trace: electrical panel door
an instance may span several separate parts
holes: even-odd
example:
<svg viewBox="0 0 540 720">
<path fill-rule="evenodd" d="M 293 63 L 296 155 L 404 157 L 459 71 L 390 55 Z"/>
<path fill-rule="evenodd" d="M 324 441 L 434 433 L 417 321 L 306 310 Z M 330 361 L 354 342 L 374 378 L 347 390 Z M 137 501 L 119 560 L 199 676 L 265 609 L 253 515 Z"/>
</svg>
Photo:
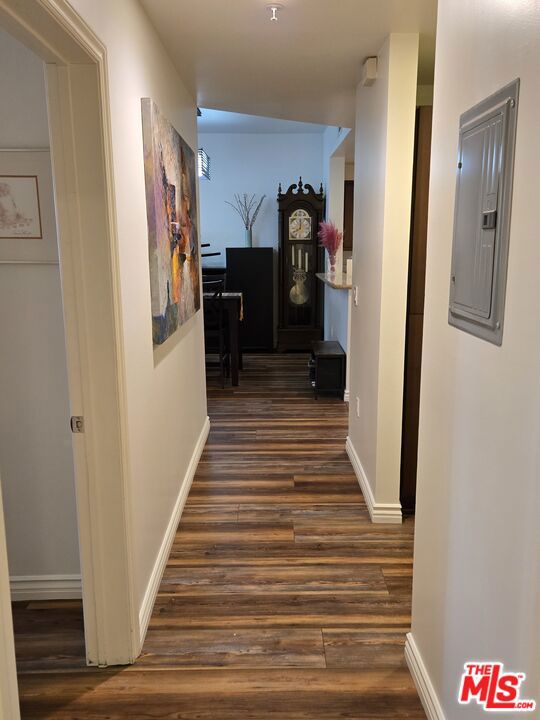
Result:
<svg viewBox="0 0 540 720">
<path fill-rule="evenodd" d="M 513 166 L 519 80 L 516 81 L 462 115 L 460 127 L 449 312 L 450 324 L 496 344 L 501 344 L 505 293 Z"/>
</svg>

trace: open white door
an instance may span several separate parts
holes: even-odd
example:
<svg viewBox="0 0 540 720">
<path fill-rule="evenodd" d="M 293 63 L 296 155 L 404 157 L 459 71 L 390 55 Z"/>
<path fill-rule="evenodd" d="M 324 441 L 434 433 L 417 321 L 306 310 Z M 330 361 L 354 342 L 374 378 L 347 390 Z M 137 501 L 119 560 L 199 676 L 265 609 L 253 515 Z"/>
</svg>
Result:
<svg viewBox="0 0 540 720">
<path fill-rule="evenodd" d="M 0 720 L 19 720 L 20 716 L 14 644 L 10 592 L 9 574 L 1 487 L 0 483 Z"/>
</svg>

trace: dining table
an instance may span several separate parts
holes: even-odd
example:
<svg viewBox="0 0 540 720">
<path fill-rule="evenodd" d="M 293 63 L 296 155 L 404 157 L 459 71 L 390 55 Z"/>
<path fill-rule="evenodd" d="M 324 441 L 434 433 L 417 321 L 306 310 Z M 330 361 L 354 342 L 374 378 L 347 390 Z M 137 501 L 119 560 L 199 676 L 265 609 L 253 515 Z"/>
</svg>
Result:
<svg viewBox="0 0 540 720">
<path fill-rule="evenodd" d="M 240 336 L 240 323 L 243 319 L 243 294 L 240 292 L 223 292 L 222 297 L 223 307 L 228 319 L 229 340 L 231 373 L 231 382 L 232 386 L 239 386 L 239 372 L 243 367 L 242 350 Z M 203 301 L 206 298 L 212 299 L 213 294 L 203 294 Z"/>
</svg>

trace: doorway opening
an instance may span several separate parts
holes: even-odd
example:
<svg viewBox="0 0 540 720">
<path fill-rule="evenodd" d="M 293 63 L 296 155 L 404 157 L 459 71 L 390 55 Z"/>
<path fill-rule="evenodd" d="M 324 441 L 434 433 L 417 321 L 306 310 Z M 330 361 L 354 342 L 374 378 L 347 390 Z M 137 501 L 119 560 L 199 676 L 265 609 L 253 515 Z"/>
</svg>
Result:
<svg viewBox="0 0 540 720">
<path fill-rule="evenodd" d="M 200 201 L 203 283 L 207 282 L 209 314 L 217 318 L 221 302 L 223 316 L 221 346 L 218 348 L 219 328 L 206 326 L 207 363 L 218 369 L 218 380 L 222 386 L 242 387 L 242 353 L 304 352 L 309 359 L 313 342 L 333 342 L 340 357 L 336 358 L 335 369 L 322 391 L 332 389 L 347 401 L 346 355 L 349 351 L 349 300 L 347 288 L 331 289 L 324 281 L 330 266 L 318 236 L 321 221 L 331 220 L 341 233 L 345 222 L 345 182 L 354 158 L 353 136 L 347 128 L 250 115 L 201 107 L 198 116 L 199 151 L 209 172 L 200 172 Z M 341 283 L 344 276 L 345 256 L 351 254 L 352 228 L 347 227 L 347 250 L 340 246 L 335 256 L 335 271 Z M 212 291 L 221 284 L 225 294 L 212 299 Z M 322 378 L 315 370 L 313 381 Z M 313 367 L 320 366 L 314 354 Z"/>
<path fill-rule="evenodd" d="M 0 330 L 3 340 L 0 352 L 0 393 L 4 401 L 0 409 L 0 460 L 18 666 L 20 672 L 60 662 L 85 663 L 81 570 L 75 490 L 75 473 L 70 424 L 70 407 L 60 271 L 44 67 L 40 58 L 4 30 L 0 30 L 0 65 L 5 69 L 0 80 L 3 104 L 0 158 Z"/>
<path fill-rule="evenodd" d="M 400 497 L 403 513 L 414 514 L 415 509 L 420 397 L 421 368 L 425 286 L 428 206 L 431 147 L 432 105 L 417 107 L 416 123 L 413 187 L 409 260 L 409 278 L 408 283 L 403 408 Z"/>
<path fill-rule="evenodd" d="M 0 5 L 0 28 L 32 51 L 45 65 L 54 210 L 51 211 L 58 231 L 59 264 L 57 267 L 56 305 L 63 304 L 69 408 L 66 415 L 67 393 L 64 394 L 63 432 L 74 417 L 72 437 L 77 504 L 77 522 L 72 519 L 71 532 L 77 524 L 80 548 L 80 592 L 83 600 L 85 663 L 99 666 L 130 663 L 140 652 L 139 618 L 134 599 L 134 581 L 131 561 L 130 502 L 126 445 L 123 361 L 110 131 L 106 51 L 68 2 L 45 0 L 37 5 L 32 0 L 7 0 Z M 16 697 L 14 658 L 8 653 L 1 660 L 0 682 L 3 696 Z M 2 574 L 0 607 L 5 628 L 11 627 L 7 557 L 2 552 L 0 570 Z M 26 186 L 29 210 L 24 210 L 24 199 L 20 201 L 22 218 L 31 213 L 32 190 L 40 173 L 21 170 L 20 177 L 34 178 L 32 187 Z M 74 585 L 64 586 L 65 596 L 75 594 Z M 62 584 L 53 580 L 59 598 Z M 14 184 L 23 182 L 13 170 Z M 4 516 L 0 518 L 0 533 L 4 530 Z M 58 260 L 52 257 L 51 273 Z M 34 309 L 32 323 L 40 313 Z M 45 239 L 39 252 L 46 251 Z M 48 305 L 44 294 L 40 303 Z M 78 581 L 70 576 L 64 582 Z M 29 222 L 28 232 L 35 230 Z M 58 273 L 61 281 L 61 300 Z"/>
</svg>

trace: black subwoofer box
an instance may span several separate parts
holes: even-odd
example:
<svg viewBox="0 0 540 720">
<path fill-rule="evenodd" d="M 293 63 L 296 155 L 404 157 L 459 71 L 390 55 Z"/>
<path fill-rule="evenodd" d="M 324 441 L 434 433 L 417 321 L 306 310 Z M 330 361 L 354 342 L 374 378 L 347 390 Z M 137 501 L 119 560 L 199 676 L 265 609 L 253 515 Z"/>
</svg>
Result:
<svg viewBox="0 0 540 720">
<path fill-rule="evenodd" d="M 226 285 L 227 292 L 243 292 L 244 318 L 240 325 L 240 336 L 243 351 L 254 352 L 272 352 L 274 343 L 274 288 L 273 271 L 274 267 L 273 248 L 227 248 L 226 253 L 227 264 Z"/>
</svg>

